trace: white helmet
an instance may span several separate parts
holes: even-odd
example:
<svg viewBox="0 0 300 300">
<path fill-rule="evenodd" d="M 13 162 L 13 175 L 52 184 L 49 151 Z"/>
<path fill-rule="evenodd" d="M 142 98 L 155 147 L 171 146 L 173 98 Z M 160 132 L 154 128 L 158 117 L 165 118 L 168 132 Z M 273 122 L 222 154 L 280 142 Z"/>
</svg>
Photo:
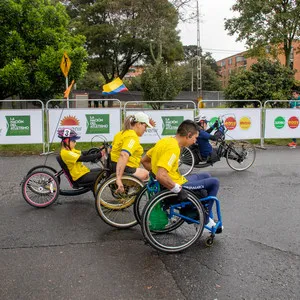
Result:
<svg viewBox="0 0 300 300">
<path fill-rule="evenodd" d="M 204 123 L 202 122 L 207 123 L 208 123 L 206 116 L 202 115 L 199 114 L 199 115 L 194 118 L 194 121 L 197 123 Z"/>
</svg>

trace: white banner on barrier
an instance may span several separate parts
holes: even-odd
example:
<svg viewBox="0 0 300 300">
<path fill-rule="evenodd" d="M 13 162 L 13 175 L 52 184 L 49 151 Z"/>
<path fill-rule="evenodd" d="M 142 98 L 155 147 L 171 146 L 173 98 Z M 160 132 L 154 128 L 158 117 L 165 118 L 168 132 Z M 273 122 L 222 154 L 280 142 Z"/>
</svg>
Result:
<svg viewBox="0 0 300 300">
<path fill-rule="evenodd" d="M 42 110 L 37 109 L 31 110 L 17 110 L 0 110 L 0 144 L 22 144 L 43 143 L 43 129 L 42 131 L 43 117 Z"/>
<path fill-rule="evenodd" d="M 213 109 L 208 109 L 204 108 L 198 111 L 200 114 L 205 116 L 211 122 L 208 124 L 212 125 L 218 117 L 222 117 L 226 128 L 228 129 L 226 136 L 226 139 L 259 139 L 261 136 L 261 108 L 229 108 L 223 109 L 219 108 Z"/>
<path fill-rule="evenodd" d="M 49 127 L 49 136 L 50 142 L 60 142 L 60 140 L 57 136 L 57 130 L 61 128 L 70 128 L 76 131 L 81 137 L 80 142 L 90 142 L 95 135 L 103 135 L 108 141 L 112 141 L 114 136 L 120 129 L 120 119 L 121 113 L 120 108 L 107 108 L 103 109 L 99 108 L 95 109 L 94 108 L 82 109 L 48 109 Z"/>
<path fill-rule="evenodd" d="M 178 127 L 183 120 L 187 119 L 194 120 L 194 110 L 148 110 L 144 112 L 152 118 L 156 123 L 156 127 L 152 129 L 148 129 L 140 139 L 140 143 L 156 143 L 158 140 L 167 136 L 174 136 L 176 133 Z M 138 111 L 126 111 L 126 116 L 130 115 L 134 115 Z"/>
<path fill-rule="evenodd" d="M 300 126 L 299 128 L 300 110 L 298 109 L 266 109 L 265 114 L 265 133 L 264 138 L 300 138 Z"/>
</svg>

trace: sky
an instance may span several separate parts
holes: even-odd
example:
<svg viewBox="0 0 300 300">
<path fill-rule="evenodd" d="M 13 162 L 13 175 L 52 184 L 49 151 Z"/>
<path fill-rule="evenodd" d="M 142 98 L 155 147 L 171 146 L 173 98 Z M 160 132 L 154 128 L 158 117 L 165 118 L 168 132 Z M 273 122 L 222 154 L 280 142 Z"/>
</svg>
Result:
<svg viewBox="0 0 300 300">
<path fill-rule="evenodd" d="M 217 61 L 246 50 L 244 43 L 239 42 L 235 42 L 236 36 L 230 36 L 224 28 L 224 18 L 228 19 L 233 17 L 234 13 L 230 9 L 236 1 L 234 0 L 198 0 L 200 13 L 200 45 L 204 52 L 211 52 L 214 59 Z M 197 21 L 189 24 L 185 23 L 180 23 L 178 27 L 183 45 L 197 45 Z M 195 0 L 195 5 L 196 7 L 197 0 Z"/>
</svg>

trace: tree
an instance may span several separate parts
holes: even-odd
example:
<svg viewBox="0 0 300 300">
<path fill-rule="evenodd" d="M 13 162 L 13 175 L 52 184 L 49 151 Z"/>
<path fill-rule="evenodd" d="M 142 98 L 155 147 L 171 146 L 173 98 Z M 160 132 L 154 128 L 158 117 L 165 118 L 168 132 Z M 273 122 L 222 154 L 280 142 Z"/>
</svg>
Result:
<svg viewBox="0 0 300 300">
<path fill-rule="evenodd" d="M 251 66 L 250 70 L 242 70 L 234 74 L 230 77 L 228 86 L 225 90 L 225 99 L 254 100 L 259 100 L 263 102 L 267 100 L 284 100 L 290 98 L 291 89 L 294 83 L 294 77 L 293 79 L 294 72 L 287 67 L 283 66 L 278 62 L 273 62 L 263 58 Z M 247 103 L 238 101 L 231 104 L 232 106 L 243 107 Z"/>
<path fill-rule="evenodd" d="M 141 77 L 141 83 L 143 94 L 144 101 L 157 101 L 157 103 L 151 103 L 151 106 L 155 109 L 160 109 L 161 105 L 158 101 L 169 100 L 173 100 L 178 94 L 181 91 L 183 78 L 183 74 L 180 70 L 180 68 L 175 66 L 168 68 L 161 62 L 148 67 L 144 72 Z"/>
<path fill-rule="evenodd" d="M 276 58 L 278 46 L 282 47 L 279 51 L 283 50 L 286 60 L 285 65 L 290 66 L 290 58 L 292 46 L 292 41 L 300 39 L 300 2 L 297 0 L 271 0 L 267 1 L 257 0 L 245 0 L 243 1 L 237 1 L 235 5 L 233 5 L 232 10 L 239 13 L 239 16 L 225 21 L 225 29 L 228 30 L 230 35 L 238 34 L 237 41 L 246 41 L 246 45 L 251 49 L 247 52 L 249 56 L 258 56 L 266 55 L 265 48 L 274 45 L 272 49 L 271 54 Z"/>
<path fill-rule="evenodd" d="M 133 64 L 140 60 L 145 60 L 153 55 L 158 58 L 157 54 L 165 60 L 169 62 L 182 58 L 182 46 L 176 28 L 178 21 L 177 11 L 172 4 L 165 0 L 137 0 L 133 1 L 123 0 L 68 0 L 65 4 L 72 19 L 72 25 L 77 32 L 86 36 L 87 40 L 86 46 L 89 54 L 89 68 L 94 71 L 101 73 L 108 83 L 116 76 L 123 78 Z"/>
<path fill-rule="evenodd" d="M 16 95 L 24 99 L 39 99 L 43 100 L 53 98 L 57 93 L 62 95 L 65 88 L 65 80 L 60 68 L 60 63 L 64 52 L 66 50 L 72 62 L 72 66 L 69 75 L 70 79 L 76 80 L 82 76 L 86 68 L 86 64 L 84 60 L 86 57 L 86 52 L 83 46 L 85 40 L 83 36 L 71 34 L 68 30 L 69 18 L 63 5 L 59 3 L 54 5 L 50 4 L 49 0 L 1 0 L 0 7 L 0 99 L 4 99 L 11 96 Z"/>
</svg>

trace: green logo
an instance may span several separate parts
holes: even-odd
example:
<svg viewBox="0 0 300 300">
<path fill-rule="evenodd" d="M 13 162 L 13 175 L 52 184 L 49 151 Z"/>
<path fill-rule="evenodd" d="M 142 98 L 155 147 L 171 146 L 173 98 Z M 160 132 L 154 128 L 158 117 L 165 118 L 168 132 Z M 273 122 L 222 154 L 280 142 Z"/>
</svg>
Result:
<svg viewBox="0 0 300 300">
<path fill-rule="evenodd" d="M 175 135 L 178 128 L 181 123 L 183 122 L 184 118 L 183 116 L 169 116 L 167 117 L 162 117 L 163 124 L 163 128 L 162 135 Z"/>
<path fill-rule="evenodd" d="M 94 114 L 90 115 L 86 115 L 87 129 L 86 133 L 88 134 L 92 134 L 109 133 L 110 131 L 109 118 L 109 114 Z"/>
<path fill-rule="evenodd" d="M 285 125 L 285 120 L 282 116 L 278 116 L 274 121 L 274 124 L 275 128 L 280 129 L 282 129 Z"/>
<path fill-rule="evenodd" d="M 30 126 L 30 116 L 6 116 L 7 126 L 7 131 L 6 136 L 29 136 L 31 135 Z"/>
</svg>

